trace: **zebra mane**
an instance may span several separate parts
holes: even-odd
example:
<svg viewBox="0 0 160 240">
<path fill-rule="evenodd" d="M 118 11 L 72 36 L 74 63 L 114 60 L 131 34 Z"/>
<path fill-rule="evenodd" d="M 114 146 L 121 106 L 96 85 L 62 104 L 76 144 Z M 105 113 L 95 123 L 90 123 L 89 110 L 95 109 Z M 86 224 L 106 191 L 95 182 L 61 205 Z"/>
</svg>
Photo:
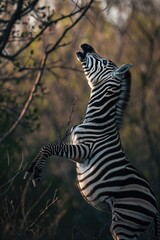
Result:
<svg viewBox="0 0 160 240">
<path fill-rule="evenodd" d="M 122 79 L 119 81 L 121 82 L 120 85 L 120 92 L 118 101 L 116 105 L 116 112 L 115 116 L 118 130 L 120 130 L 121 127 L 123 122 L 123 115 L 125 111 L 126 107 L 127 108 L 130 97 L 131 83 L 131 75 L 130 71 L 127 71 L 124 75 Z"/>
</svg>

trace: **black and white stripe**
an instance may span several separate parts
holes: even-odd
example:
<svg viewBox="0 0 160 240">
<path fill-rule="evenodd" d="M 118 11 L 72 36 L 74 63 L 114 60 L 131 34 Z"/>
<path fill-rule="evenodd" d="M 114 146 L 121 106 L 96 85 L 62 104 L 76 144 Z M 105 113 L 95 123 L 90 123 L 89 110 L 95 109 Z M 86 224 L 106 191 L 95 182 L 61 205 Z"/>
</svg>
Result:
<svg viewBox="0 0 160 240">
<path fill-rule="evenodd" d="M 157 240 L 160 240 L 160 220 L 157 209 L 156 200 L 152 191 L 147 181 L 132 165 L 128 160 L 122 147 L 120 139 L 119 132 L 122 122 L 123 114 L 129 100 L 131 80 L 131 76 L 129 70 L 131 66 L 130 64 L 123 65 L 119 68 L 111 61 L 99 56 L 92 47 L 87 44 L 81 44 L 82 52 L 77 52 L 77 56 L 82 65 L 91 90 L 91 94 L 85 117 L 82 123 L 74 128 L 71 135 L 70 143 L 54 144 L 49 144 L 43 147 L 40 152 L 32 163 L 25 177 L 33 173 L 33 182 L 35 186 L 40 178 L 40 174 L 46 161 L 49 156 L 54 155 L 62 156 L 71 159 L 76 163 L 77 175 L 77 180 L 80 191 L 87 202 L 96 208 L 103 211 L 112 211 L 112 216 L 111 232 L 114 240 L 129 240 L 127 239 L 137 240 L 140 233 L 147 229 L 149 224 L 155 220 Z"/>
</svg>

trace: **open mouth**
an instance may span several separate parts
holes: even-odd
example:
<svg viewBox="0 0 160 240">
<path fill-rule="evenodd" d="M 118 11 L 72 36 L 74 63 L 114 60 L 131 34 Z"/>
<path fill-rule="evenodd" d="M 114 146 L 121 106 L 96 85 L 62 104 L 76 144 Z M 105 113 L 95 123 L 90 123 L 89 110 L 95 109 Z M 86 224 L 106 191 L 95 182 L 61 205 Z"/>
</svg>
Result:
<svg viewBox="0 0 160 240">
<path fill-rule="evenodd" d="M 88 44 L 84 43 L 85 44 L 81 44 L 80 46 L 82 50 L 83 51 L 80 51 L 76 52 L 77 57 L 80 62 L 84 62 L 86 58 L 86 54 L 89 53 L 94 52 L 96 51 L 92 48 L 94 47 L 92 47 Z"/>
<path fill-rule="evenodd" d="M 80 62 L 81 62 L 85 61 L 86 57 L 86 56 L 85 52 L 77 51 L 79 52 L 76 52 L 77 57 Z"/>
</svg>

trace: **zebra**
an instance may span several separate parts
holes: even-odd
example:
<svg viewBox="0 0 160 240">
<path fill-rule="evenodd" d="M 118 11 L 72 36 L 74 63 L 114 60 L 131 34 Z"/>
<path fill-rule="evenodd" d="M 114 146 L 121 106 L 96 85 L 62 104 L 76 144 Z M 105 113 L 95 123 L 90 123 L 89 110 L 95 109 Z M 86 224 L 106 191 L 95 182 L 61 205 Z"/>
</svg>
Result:
<svg viewBox="0 0 160 240">
<path fill-rule="evenodd" d="M 91 90 L 89 101 L 84 119 L 80 124 L 74 127 L 70 137 L 70 143 L 48 144 L 43 146 L 38 154 L 31 164 L 24 177 L 25 179 L 29 176 L 33 174 L 32 181 L 35 188 L 40 180 L 40 175 L 46 161 L 49 156 L 54 155 L 65 157 L 75 162 L 76 166 L 78 187 L 85 200 L 91 205 L 99 210 L 112 213 L 110 232 L 114 240 L 137 240 L 142 232 L 146 230 L 153 221 L 155 225 L 155 235 L 157 240 L 160 240 L 160 216 L 158 212 L 156 200 L 153 192 L 148 182 L 128 160 L 121 143 L 120 134 L 120 130 L 122 123 L 124 113 L 130 97 L 131 79 L 130 69 L 133 64 L 125 64 L 119 67 L 110 60 L 100 56 L 89 44 L 85 43 L 81 45 L 81 50 L 76 53 L 78 61 L 81 63 L 83 70 Z"/>
</svg>

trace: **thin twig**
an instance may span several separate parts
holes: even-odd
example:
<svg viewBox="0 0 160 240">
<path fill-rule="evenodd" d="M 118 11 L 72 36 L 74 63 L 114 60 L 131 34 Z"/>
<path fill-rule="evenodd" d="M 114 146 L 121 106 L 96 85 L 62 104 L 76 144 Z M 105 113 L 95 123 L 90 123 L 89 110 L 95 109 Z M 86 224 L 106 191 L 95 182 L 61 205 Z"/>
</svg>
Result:
<svg viewBox="0 0 160 240">
<path fill-rule="evenodd" d="M 91 4 L 92 4 L 94 0 L 91 0 L 88 5 L 84 8 L 84 10 L 81 14 L 71 25 L 66 28 L 55 44 L 49 48 L 49 49 L 45 52 L 49 54 L 50 53 L 54 51 L 59 45 L 59 44 L 66 35 L 68 32 L 70 30 L 79 22 L 86 13 L 91 6 Z"/>
<path fill-rule="evenodd" d="M 12 184 L 15 179 L 23 170 L 19 170 L 21 171 L 17 171 L 15 175 L 8 180 L 7 182 L 0 186 L 1 189 L 7 185 L 9 184 L 9 187 L 5 190 L 4 194 L 4 196 Z"/>
<path fill-rule="evenodd" d="M 46 205 L 45 209 L 39 214 L 36 218 L 25 230 L 26 231 L 30 230 L 31 227 L 35 225 L 38 220 L 48 211 L 48 209 L 58 201 L 57 192 L 55 192 L 55 194 L 53 198 L 53 199 L 50 204 Z"/>
<path fill-rule="evenodd" d="M 45 189 L 37 200 L 38 201 L 35 201 L 32 205 L 26 212 L 26 219 L 28 216 L 31 212 L 37 205 L 40 201 L 45 195 L 48 191 L 51 186 L 51 185 L 50 183 L 46 189 L 45 187 Z"/>
<path fill-rule="evenodd" d="M 69 130 L 71 122 L 72 117 L 74 110 L 75 105 L 77 101 L 77 97 L 75 97 L 74 100 L 74 102 L 73 102 L 71 110 L 68 121 L 66 128 L 65 134 L 63 138 L 62 138 L 60 133 L 60 142 L 63 142 L 65 138 L 69 136 L 70 134 Z"/>
<path fill-rule="evenodd" d="M 57 49 L 60 43 L 64 38 L 68 32 L 70 30 L 80 21 L 90 7 L 94 0 L 91 0 L 88 5 L 84 8 L 84 10 L 78 18 L 68 27 L 64 30 L 62 34 L 53 46 L 46 50 L 46 54 L 44 55 L 42 60 L 41 63 L 40 70 L 37 75 L 36 79 L 31 91 L 27 100 L 18 118 L 8 131 L 0 138 L 0 143 L 6 139 L 16 128 L 21 121 L 22 119 L 25 115 L 33 99 L 36 92 L 38 86 L 40 82 L 41 78 L 42 77 L 46 62 L 49 55 L 50 54 L 56 49 Z"/>
<path fill-rule="evenodd" d="M 1 55 L 2 57 L 12 61 L 16 59 L 14 58 L 18 58 L 16 57 L 19 56 L 21 52 L 22 52 L 26 49 L 42 35 L 46 30 L 47 29 L 54 24 L 56 24 L 60 21 L 67 19 L 65 18 L 70 18 L 70 17 L 75 15 L 82 11 L 85 7 L 81 7 L 83 8 L 77 10 L 77 11 L 70 13 L 64 16 L 62 16 L 47 23 L 33 38 L 23 46 L 15 53 L 12 55 L 6 55 L 2 53 L 4 52 L 1 52 Z"/>
<path fill-rule="evenodd" d="M 22 168 L 24 162 L 24 158 L 22 153 L 22 158 L 21 162 L 19 166 L 19 170 L 18 168 L 19 172 Z"/>
<path fill-rule="evenodd" d="M 28 98 L 18 118 L 8 131 L 0 138 L 0 143 L 6 139 L 16 128 L 21 121 L 22 119 L 25 115 L 34 97 L 35 92 L 36 94 L 37 88 L 41 80 L 41 76 L 42 77 L 45 66 L 46 61 L 47 57 L 46 53 L 43 57 L 42 62 L 41 60 L 41 65 L 40 70 L 37 75 L 36 79 L 30 93 Z"/>
</svg>

